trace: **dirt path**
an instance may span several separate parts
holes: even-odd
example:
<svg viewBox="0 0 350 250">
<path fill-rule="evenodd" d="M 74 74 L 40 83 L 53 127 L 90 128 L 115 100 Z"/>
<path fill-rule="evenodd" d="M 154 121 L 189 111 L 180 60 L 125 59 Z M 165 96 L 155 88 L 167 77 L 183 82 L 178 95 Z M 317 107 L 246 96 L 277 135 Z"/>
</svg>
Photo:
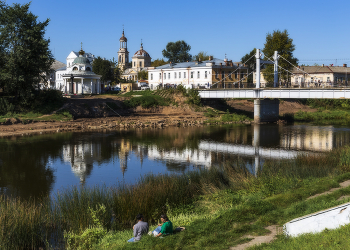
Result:
<svg viewBox="0 0 350 250">
<path fill-rule="evenodd" d="M 259 245 L 263 243 L 267 243 L 272 242 L 277 234 L 281 233 L 282 229 L 280 226 L 276 225 L 272 225 L 265 228 L 271 232 L 267 235 L 259 236 L 254 236 L 248 235 L 241 237 L 244 238 L 252 238 L 252 240 L 246 243 L 239 245 L 230 248 L 230 250 L 242 250 L 255 245 Z"/>
<path fill-rule="evenodd" d="M 252 240 L 246 243 L 238 245 L 234 247 L 231 247 L 230 250 L 242 250 L 251 247 L 255 245 L 259 245 L 263 243 L 269 243 L 273 241 L 277 235 L 283 233 L 283 228 L 277 225 L 272 225 L 265 228 L 271 232 L 267 235 L 259 236 L 254 236 L 248 235 L 241 237 L 244 238 L 251 238 Z M 327 191 L 308 197 L 307 200 L 312 199 L 318 197 L 322 195 L 326 195 L 334 192 L 340 189 L 350 186 L 350 180 L 347 180 L 338 184 L 341 186 L 338 188 L 333 188 Z M 350 197 L 350 195 L 345 195 L 347 196 L 341 196 L 337 201 L 344 200 Z"/>
</svg>

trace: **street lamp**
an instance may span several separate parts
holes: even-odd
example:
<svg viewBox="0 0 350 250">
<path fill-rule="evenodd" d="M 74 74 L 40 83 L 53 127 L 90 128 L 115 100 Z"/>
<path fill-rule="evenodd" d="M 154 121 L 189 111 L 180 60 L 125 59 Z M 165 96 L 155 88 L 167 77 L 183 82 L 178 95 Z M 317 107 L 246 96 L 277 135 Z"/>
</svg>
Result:
<svg viewBox="0 0 350 250">
<path fill-rule="evenodd" d="M 72 86 L 72 90 L 73 92 L 73 88 L 74 80 L 73 82 L 74 78 L 73 74 L 71 74 L 71 78 L 70 76 Z"/>
</svg>

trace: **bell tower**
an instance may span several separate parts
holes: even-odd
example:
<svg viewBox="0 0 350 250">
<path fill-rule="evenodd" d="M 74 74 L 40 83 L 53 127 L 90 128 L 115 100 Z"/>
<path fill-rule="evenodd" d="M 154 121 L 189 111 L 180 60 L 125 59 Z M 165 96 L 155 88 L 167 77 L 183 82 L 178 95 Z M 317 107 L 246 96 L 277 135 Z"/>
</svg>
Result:
<svg viewBox="0 0 350 250">
<path fill-rule="evenodd" d="M 120 48 L 118 52 L 118 67 L 123 70 L 125 70 L 129 65 L 129 53 L 127 49 L 127 39 L 124 35 L 124 28 L 123 30 L 122 37 L 121 37 L 119 41 L 120 41 Z"/>
</svg>

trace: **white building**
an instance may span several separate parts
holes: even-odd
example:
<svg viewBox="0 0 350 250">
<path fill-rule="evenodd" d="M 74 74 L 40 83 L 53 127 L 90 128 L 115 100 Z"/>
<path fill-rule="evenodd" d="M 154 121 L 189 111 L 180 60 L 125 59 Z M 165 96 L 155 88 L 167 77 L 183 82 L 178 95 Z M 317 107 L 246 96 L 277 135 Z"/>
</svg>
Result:
<svg viewBox="0 0 350 250">
<path fill-rule="evenodd" d="M 92 71 L 92 66 L 91 64 L 94 59 L 94 55 L 90 53 L 86 53 L 81 49 L 79 53 L 72 51 L 68 56 L 66 60 L 67 62 L 66 66 L 61 68 L 56 71 L 55 84 L 55 88 L 62 91 L 65 94 L 101 94 L 101 82 L 100 80 L 101 76 L 96 74 Z"/>
<path fill-rule="evenodd" d="M 148 80 L 150 88 L 154 89 L 158 87 L 183 85 L 186 88 L 197 88 L 201 87 L 206 88 L 210 88 L 213 86 L 221 88 L 232 88 L 239 87 L 239 83 L 246 82 L 245 76 L 249 73 L 247 68 L 226 59 L 222 60 L 214 58 L 209 58 L 209 60 L 203 62 L 199 61 L 176 63 L 171 63 L 154 68 L 148 68 Z"/>
</svg>

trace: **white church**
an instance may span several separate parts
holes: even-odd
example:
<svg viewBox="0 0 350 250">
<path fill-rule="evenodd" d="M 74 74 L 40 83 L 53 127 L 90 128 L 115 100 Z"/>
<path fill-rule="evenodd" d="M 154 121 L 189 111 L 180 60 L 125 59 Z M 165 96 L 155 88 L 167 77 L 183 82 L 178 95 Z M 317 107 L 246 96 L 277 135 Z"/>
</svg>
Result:
<svg viewBox="0 0 350 250">
<path fill-rule="evenodd" d="M 55 88 L 62 91 L 65 95 L 92 94 L 101 94 L 101 75 L 98 75 L 92 72 L 92 63 L 95 58 L 91 53 L 87 53 L 82 49 L 78 52 L 71 51 L 66 60 L 66 66 L 57 70 L 55 74 Z"/>
</svg>

